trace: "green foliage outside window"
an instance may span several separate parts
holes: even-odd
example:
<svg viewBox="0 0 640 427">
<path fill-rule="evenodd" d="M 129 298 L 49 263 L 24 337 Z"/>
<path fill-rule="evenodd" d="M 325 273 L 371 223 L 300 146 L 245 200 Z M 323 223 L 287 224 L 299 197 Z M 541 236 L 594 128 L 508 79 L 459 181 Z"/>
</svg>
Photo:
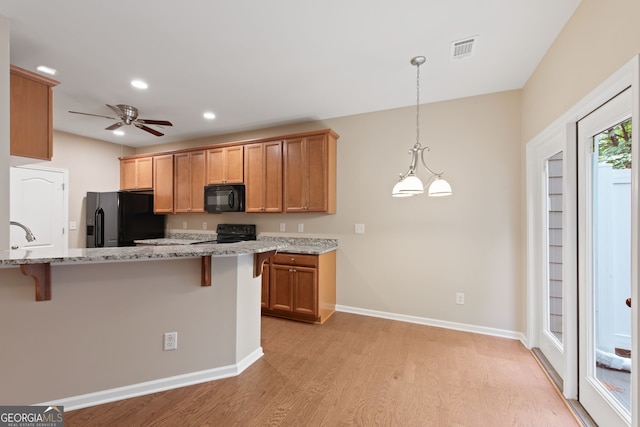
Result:
<svg viewBox="0 0 640 427">
<path fill-rule="evenodd" d="M 599 163 L 608 163 L 612 165 L 614 169 L 630 169 L 632 164 L 631 157 L 631 126 L 632 128 L 631 119 L 629 119 L 601 133 L 598 145 L 599 157 Z"/>
</svg>

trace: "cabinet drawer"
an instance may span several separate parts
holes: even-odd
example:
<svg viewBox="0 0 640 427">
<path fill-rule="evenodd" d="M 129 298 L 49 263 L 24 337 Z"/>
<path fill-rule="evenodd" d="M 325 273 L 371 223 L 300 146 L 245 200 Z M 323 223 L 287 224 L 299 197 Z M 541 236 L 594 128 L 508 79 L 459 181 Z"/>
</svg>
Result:
<svg viewBox="0 0 640 427">
<path fill-rule="evenodd" d="M 316 267 L 318 266 L 318 256 L 316 255 L 295 254 L 291 253 L 278 253 L 272 257 L 270 261 L 274 264 L 293 265 Z"/>
</svg>

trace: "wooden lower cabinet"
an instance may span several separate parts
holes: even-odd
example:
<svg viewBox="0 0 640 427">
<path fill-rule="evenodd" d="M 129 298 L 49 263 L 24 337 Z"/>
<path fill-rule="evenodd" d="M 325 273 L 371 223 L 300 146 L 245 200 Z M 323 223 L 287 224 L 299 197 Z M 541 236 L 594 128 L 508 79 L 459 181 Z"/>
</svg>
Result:
<svg viewBox="0 0 640 427">
<path fill-rule="evenodd" d="M 336 294 L 336 252 L 332 251 L 324 254 L 316 255 L 285 253 L 279 253 L 272 257 L 263 270 L 262 283 L 262 314 L 288 318 L 290 319 L 318 323 L 323 323 L 335 312 Z"/>
</svg>

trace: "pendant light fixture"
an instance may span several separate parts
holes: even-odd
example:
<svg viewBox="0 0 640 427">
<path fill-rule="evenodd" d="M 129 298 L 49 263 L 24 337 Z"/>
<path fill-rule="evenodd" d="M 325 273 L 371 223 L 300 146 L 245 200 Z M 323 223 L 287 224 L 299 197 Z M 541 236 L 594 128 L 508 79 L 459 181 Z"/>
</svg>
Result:
<svg viewBox="0 0 640 427">
<path fill-rule="evenodd" d="M 443 172 L 436 173 L 428 167 L 424 159 L 424 152 L 429 151 L 429 147 L 422 147 L 419 140 L 420 132 L 420 65 L 425 64 L 426 58 L 422 56 L 418 56 L 411 59 L 411 64 L 415 66 L 417 70 L 416 87 L 417 87 L 416 94 L 417 99 L 416 104 L 416 142 L 409 152 L 412 158 L 408 171 L 400 175 L 399 182 L 393 187 L 392 194 L 393 197 L 410 197 L 424 193 L 425 187 L 420 179 L 416 175 L 416 168 L 419 160 L 430 175 L 427 181 L 428 185 L 428 195 L 434 197 L 451 195 L 452 191 L 451 187 L 447 181 L 442 178 Z"/>
</svg>

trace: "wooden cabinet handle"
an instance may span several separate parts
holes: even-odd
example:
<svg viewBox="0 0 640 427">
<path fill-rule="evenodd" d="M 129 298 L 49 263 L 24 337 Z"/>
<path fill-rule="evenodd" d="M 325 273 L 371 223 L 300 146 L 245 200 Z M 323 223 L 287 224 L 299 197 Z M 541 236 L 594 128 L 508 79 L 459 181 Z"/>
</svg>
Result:
<svg viewBox="0 0 640 427">
<path fill-rule="evenodd" d="M 626 305 L 629 307 L 631 307 L 631 298 L 627 298 L 626 301 Z"/>
</svg>

